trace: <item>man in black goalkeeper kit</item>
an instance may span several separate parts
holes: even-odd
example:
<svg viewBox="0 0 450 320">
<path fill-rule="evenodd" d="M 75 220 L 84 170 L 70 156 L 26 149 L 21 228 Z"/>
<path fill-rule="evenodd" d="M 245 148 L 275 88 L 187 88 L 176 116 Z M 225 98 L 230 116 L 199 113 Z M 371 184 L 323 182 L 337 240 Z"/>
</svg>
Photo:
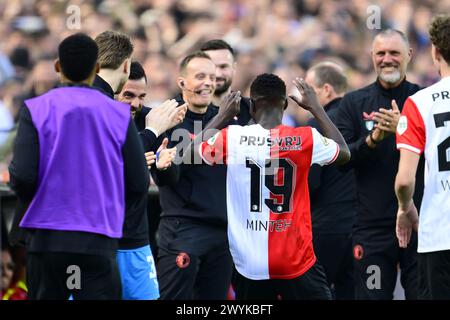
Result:
<svg viewBox="0 0 450 320">
<path fill-rule="evenodd" d="M 394 189 L 394 182 L 399 160 L 399 155 L 395 143 L 395 134 L 400 112 L 406 98 L 419 90 L 419 86 L 407 81 L 405 76 L 408 63 L 411 59 L 412 51 L 404 34 L 396 30 L 388 29 L 379 33 L 374 39 L 372 49 L 372 60 L 378 76 L 376 81 L 367 87 L 348 93 L 343 97 L 337 116 L 336 124 L 349 146 L 351 153 L 351 160 L 345 167 L 355 169 L 357 189 L 358 211 L 353 237 L 354 241 L 353 253 L 355 264 L 355 298 L 360 299 L 392 299 L 397 277 L 398 263 L 401 269 L 401 282 L 405 292 L 406 299 L 416 299 L 418 286 L 417 255 L 417 234 L 415 233 L 411 242 L 406 249 L 399 248 L 395 232 L 397 201 Z M 415 196 L 415 204 L 420 203 L 421 194 Z M 417 177 L 417 183 L 423 183 L 423 178 Z M 423 190 L 423 187 L 416 187 L 416 190 Z"/>
</svg>

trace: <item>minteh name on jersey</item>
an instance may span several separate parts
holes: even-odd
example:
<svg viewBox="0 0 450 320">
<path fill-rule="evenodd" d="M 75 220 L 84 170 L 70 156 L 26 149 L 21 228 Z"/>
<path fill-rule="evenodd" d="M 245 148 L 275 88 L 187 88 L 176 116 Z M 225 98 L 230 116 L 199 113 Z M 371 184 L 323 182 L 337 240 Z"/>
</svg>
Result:
<svg viewBox="0 0 450 320">
<path fill-rule="evenodd" d="M 287 230 L 288 228 L 292 226 L 292 219 L 288 219 L 266 220 L 256 220 L 258 219 L 253 220 L 247 219 L 246 222 L 247 222 L 246 229 L 253 231 L 262 231 L 279 232 L 283 232 Z"/>
<path fill-rule="evenodd" d="M 285 136 L 281 137 L 277 136 L 266 137 L 247 135 L 241 135 L 239 139 L 239 144 L 246 146 L 263 146 L 265 145 L 269 147 L 276 146 L 280 147 L 280 151 L 284 151 L 301 150 L 302 148 L 302 140 L 301 136 Z"/>
</svg>

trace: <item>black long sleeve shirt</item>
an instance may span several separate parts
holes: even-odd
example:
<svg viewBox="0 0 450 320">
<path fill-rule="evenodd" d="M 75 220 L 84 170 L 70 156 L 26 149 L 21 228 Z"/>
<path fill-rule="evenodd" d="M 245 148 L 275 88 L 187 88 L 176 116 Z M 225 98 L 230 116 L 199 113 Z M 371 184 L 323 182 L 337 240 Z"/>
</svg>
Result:
<svg viewBox="0 0 450 320">
<path fill-rule="evenodd" d="M 356 198 L 356 183 L 353 169 L 346 172 L 341 171 L 336 164 L 322 167 L 316 164 L 310 167 L 308 180 L 312 221 L 313 229 L 322 233 L 334 234 L 341 233 L 350 233 L 354 224 L 357 203 Z M 337 98 L 328 103 L 324 108 L 331 120 L 335 123 L 335 118 L 339 108 L 341 98 Z M 312 118 L 307 124 L 321 131 L 316 120 Z"/>
<path fill-rule="evenodd" d="M 126 217 L 124 223 L 123 236 L 119 241 L 119 249 L 133 249 L 141 247 L 149 243 L 148 234 L 148 226 L 147 211 L 148 195 L 146 194 L 139 198 L 133 198 L 135 199 L 126 202 Z M 152 131 L 145 129 L 145 116 L 151 109 L 144 107 L 136 116 L 134 122 L 139 133 L 139 137 L 144 151 L 146 152 L 154 149 L 158 139 Z M 114 93 L 111 87 L 104 79 L 97 75 L 94 81 L 93 86 L 112 99 L 114 99 Z M 147 172 L 144 176 L 148 176 Z"/>
<path fill-rule="evenodd" d="M 226 226 L 226 168 L 223 164 L 212 167 L 205 164 L 182 164 L 178 165 L 171 165 L 171 172 L 161 171 L 159 175 L 174 175 L 178 178 L 170 184 L 161 184 L 160 179 L 154 179 L 159 186 L 160 194 L 160 201 L 162 209 L 162 217 L 174 216 L 191 218 L 201 222 L 221 226 Z M 217 113 L 219 109 L 213 106 L 209 106 L 205 114 L 197 114 L 188 110 L 185 118 L 183 122 L 168 132 L 170 139 L 170 147 L 177 145 L 181 152 L 179 143 L 185 146 L 189 144 L 194 135 L 198 134 Z M 179 153 L 178 157 L 182 158 L 182 153 Z"/>
<path fill-rule="evenodd" d="M 205 164 L 183 164 L 173 165 L 167 170 L 156 173 L 153 177 L 159 187 L 162 212 L 161 217 L 175 216 L 189 218 L 204 223 L 221 226 L 226 226 L 227 217 L 226 202 L 226 165 L 217 165 L 212 167 Z M 178 144 L 178 160 L 183 156 L 181 149 L 189 144 L 195 135 L 199 134 L 218 113 L 219 108 L 211 103 L 205 114 L 198 114 L 188 110 L 184 121 L 166 133 L 169 138 L 169 148 Z M 244 125 L 250 121 L 249 102 L 245 97 L 241 102 L 239 116 L 231 123 Z M 180 94 L 175 98 L 180 104 L 184 103 Z"/>
<path fill-rule="evenodd" d="M 355 168 L 358 204 L 358 214 L 356 222 L 357 227 L 374 226 L 395 226 L 396 216 L 398 207 L 394 188 L 394 184 L 399 162 L 399 153 L 396 148 L 395 137 L 394 133 L 388 136 L 373 149 L 366 144 L 365 139 L 373 128 L 374 122 L 371 118 L 374 112 L 378 112 L 379 108 L 391 109 L 391 100 L 395 99 L 401 111 L 406 98 L 420 90 L 419 86 L 404 80 L 398 87 L 391 89 L 384 89 L 378 81 L 361 89 L 347 93 L 342 99 L 336 119 L 336 124 L 347 143 L 351 152 L 351 160 L 341 168 L 346 169 Z M 416 204 L 420 204 L 423 190 L 423 175 L 419 168 L 417 179 L 416 192 L 415 196 Z"/>
<path fill-rule="evenodd" d="M 23 107 L 20 115 L 19 126 L 14 149 L 14 157 L 9 168 L 11 185 L 21 203 L 29 204 L 33 198 L 36 192 L 38 177 L 39 155 L 39 140 L 37 131 L 33 124 L 30 112 L 27 107 Z M 117 240 L 98 234 L 82 232 L 69 232 L 37 229 L 30 232 L 28 251 L 43 251 L 64 252 L 85 253 L 103 255 L 109 255 L 117 249 Z M 148 176 L 141 143 L 134 124 L 131 120 L 128 128 L 125 142 L 122 148 L 122 152 L 124 164 L 125 190 L 125 199 L 127 208 L 132 203 L 139 202 L 148 189 Z M 22 216 L 27 205 L 25 205 L 22 211 L 17 213 Z M 16 217 L 15 221 L 19 222 L 21 217 Z"/>
</svg>

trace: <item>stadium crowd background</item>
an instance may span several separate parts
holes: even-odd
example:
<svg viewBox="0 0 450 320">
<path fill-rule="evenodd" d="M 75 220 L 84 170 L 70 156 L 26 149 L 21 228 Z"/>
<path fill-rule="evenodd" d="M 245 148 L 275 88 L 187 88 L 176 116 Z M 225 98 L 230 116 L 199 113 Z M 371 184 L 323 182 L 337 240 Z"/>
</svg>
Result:
<svg viewBox="0 0 450 320">
<path fill-rule="evenodd" d="M 14 123 L 24 99 L 44 93 L 56 84 L 58 77 L 53 68 L 58 43 L 72 33 L 82 31 L 93 37 L 105 30 L 112 29 L 131 35 L 135 48 L 132 58 L 143 64 L 149 79 L 148 106 L 154 106 L 175 95 L 179 90 L 176 84 L 177 66 L 180 58 L 196 49 L 207 40 L 221 38 L 231 44 L 237 53 L 237 70 L 233 83 L 233 89 L 241 90 L 244 96 L 248 96 L 249 86 L 256 75 L 265 72 L 277 73 L 288 85 L 295 76 L 303 76 L 306 69 L 321 60 L 333 60 L 345 66 L 350 90 L 362 87 L 372 82 L 375 77 L 369 52 L 373 36 L 379 30 L 369 28 L 368 23 L 373 22 L 377 13 L 381 14 L 379 28 L 391 27 L 407 32 L 413 51 L 413 57 L 408 70 L 407 79 L 426 87 L 439 78 L 432 66 L 427 28 L 433 14 L 450 11 L 450 1 L 416 0 L 343 1 L 299 0 L 58 0 L 10 0 L 0 2 L 0 185 L 8 182 L 7 169 L 11 156 L 11 149 L 15 134 Z M 305 111 L 291 105 L 284 123 L 292 125 L 304 125 L 309 116 Z"/>
</svg>

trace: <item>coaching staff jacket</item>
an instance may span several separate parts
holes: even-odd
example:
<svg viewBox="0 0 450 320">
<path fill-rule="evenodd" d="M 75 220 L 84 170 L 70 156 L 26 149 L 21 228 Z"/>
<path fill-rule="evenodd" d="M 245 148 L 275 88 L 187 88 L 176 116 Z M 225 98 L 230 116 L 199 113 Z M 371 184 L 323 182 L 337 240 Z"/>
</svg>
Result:
<svg viewBox="0 0 450 320">
<path fill-rule="evenodd" d="M 328 234 L 351 233 L 354 222 L 356 210 L 356 184 L 353 170 L 349 170 L 345 172 L 339 169 L 335 163 L 328 166 L 320 166 L 316 164 L 311 166 L 308 179 L 308 183 L 310 195 L 310 201 L 313 230 Z M 323 107 L 327 114 L 334 123 L 342 98 L 336 98 Z M 317 122 L 313 117 L 307 124 L 317 129 L 322 133 Z"/>
<path fill-rule="evenodd" d="M 397 201 L 394 189 L 394 184 L 399 162 L 399 153 L 396 148 L 395 139 L 395 134 L 391 134 L 382 141 L 372 150 L 364 141 L 374 127 L 375 121 L 373 120 L 374 112 L 378 112 L 379 108 L 391 109 L 391 100 L 395 100 L 401 110 L 406 99 L 421 88 L 417 85 L 404 80 L 397 88 L 387 89 L 383 88 L 377 79 L 377 81 L 361 89 L 347 93 L 343 98 L 337 114 L 336 124 L 350 148 L 351 158 L 349 162 L 341 168 L 345 169 L 354 168 L 356 176 L 358 204 L 358 214 L 356 222 L 356 226 L 395 226 L 397 210 Z M 417 175 L 416 184 L 415 204 L 420 207 L 423 188 L 423 169 L 422 176 Z M 418 172 L 421 172 L 420 166 Z"/>
<path fill-rule="evenodd" d="M 226 200 L 226 165 L 210 166 L 204 163 L 195 165 L 182 163 L 178 165 L 172 165 L 168 170 L 154 173 L 153 178 L 159 187 L 162 212 L 161 217 L 175 216 L 189 218 L 201 222 L 225 227 L 227 219 Z M 177 158 L 181 158 L 182 146 L 186 147 L 192 140 L 217 114 L 219 109 L 211 103 L 204 114 L 199 114 L 187 111 L 184 121 L 167 132 L 169 139 L 169 148 L 178 145 Z M 240 117 L 234 120 L 231 124 L 247 124 L 250 119 L 248 99 L 242 99 Z M 181 95 L 175 98 L 179 104 L 184 104 Z"/>
</svg>

